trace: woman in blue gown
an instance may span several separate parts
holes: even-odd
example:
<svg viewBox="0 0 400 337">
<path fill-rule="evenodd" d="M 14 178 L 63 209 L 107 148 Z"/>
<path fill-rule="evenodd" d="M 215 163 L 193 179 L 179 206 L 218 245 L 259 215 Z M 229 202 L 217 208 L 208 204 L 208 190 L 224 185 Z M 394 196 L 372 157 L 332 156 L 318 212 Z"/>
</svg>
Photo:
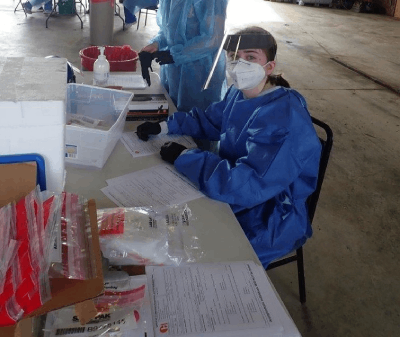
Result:
<svg viewBox="0 0 400 337">
<path fill-rule="evenodd" d="M 182 145 L 175 143 L 168 143 L 163 146 L 160 153 L 163 159 L 175 165 L 176 169 L 198 186 L 199 190 L 211 198 L 229 203 L 243 229 L 264 267 L 274 260 L 301 246 L 312 233 L 306 206 L 306 199 L 316 188 L 321 146 L 310 117 L 305 100 L 297 91 L 289 88 L 289 84 L 280 76 L 273 75 L 277 46 L 274 38 L 266 30 L 256 27 L 252 27 L 229 37 L 225 44 L 229 59 L 227 67 L 234 84 L 229 90 L 222 101 L 212 104 L 205 110 L 195 107 L 189 112 L 177 112 L 160 124 L 146 122 L 137 128 L 138 138 L 145 139 L 164 130 L 171 134 L 183 134 L 211 140 L 219 140 L 220 144 L 218 154 L 196 149 L 185 149 Z"/>
<path fill-rule="evenodd" d="M 157 35 L 151 40 L 151 44 L 141 50 L 151 52 L 169 50 L 175 63 L 162 65 L 160 69 L 161 82 L 168 92 L 178 110 L 188 111 L 194 106 L 205 109 L 213 102 L 221 101 L 226 91 L 225 78 L 225 59 L 221 58 L 217 66 L 212 82 L 207 90 L 201 90 L 211 69 L 215 57 L 224 35 L 227 0 L 160 0 L 157 18 L 157 23 L 160 29 Z"/>
</svg>

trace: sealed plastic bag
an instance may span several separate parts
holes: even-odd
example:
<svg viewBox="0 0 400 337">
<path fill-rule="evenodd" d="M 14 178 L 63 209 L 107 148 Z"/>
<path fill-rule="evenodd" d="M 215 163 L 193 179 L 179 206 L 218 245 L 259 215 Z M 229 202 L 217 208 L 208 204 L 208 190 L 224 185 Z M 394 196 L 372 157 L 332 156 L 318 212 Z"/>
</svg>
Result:
<svg viewBox="0 0 400 337">
<path fill-rule="evenodd" d="M 27 315 L 41 306 L 51 297 L 48 274 L 49 259 L 45 252 L 50 243 L 46 238 L 43 209 L 43 204 L 39 188 L 38 187 L 16 203 L 8 204 L 0 210 L 0 317 L 0 326 L 7 326 L 15 323 L 22 317 Z"/>
<path fill-rule="evenodd" d="M 181 205 L 172 207 L 166 211 L 155 211 L 151 209 L 142 207 L 101 209 L 97 211 L 101 250 L 104 256 L 109 260 L 111 265 L 178 265 L 182 263 L 199 261 L 203 253 L 191 222 L 193 218 L 189 207 Z"/>
<path fill-rule="evenodd" d="M 153 336 L 149 297 L 147 287 L 147 279 L 145 275 L 129 276 L 129 282 L 111 282 L 105 285 L 105 293 L 94 300 L 99 313 L 85 325 L 79 324 L 79 319 L 76 315 L 74 306 L 72 306 L 51 312 L 47 315 L 46 324 L 44 331 L 44 337 L 53 337 L 66 335 L 80 337 L 92 337 L 96 336 L 111 337 L 119 336 L 126 332 L 130 337 L 145 336 L 146 331 L 149 337 Z M 117 297 L 119 301 L 115 301 Z"/>
<path fill-rule="evenodd" d="M 166 227 L 164 218 L 149 209 L 139 208 L 121 208 L 103 209 L 97 211 L 101 250 L 104 256 L 113 265 L 137 265 L 162 264 L 167 261 L 168 244 Z"/>
<path fill-rule="evenodd" d="M 61 204 L 61 263 L 51 263 L 50 276 L 54 278 L 59 277 L 82 280 L 91 278 L 96 274 L 93 254 L 90 219 L 89 218 L 87 200 L 75 194 L 63 192 L 61 196 L 62 199 Z"/>
</svg>

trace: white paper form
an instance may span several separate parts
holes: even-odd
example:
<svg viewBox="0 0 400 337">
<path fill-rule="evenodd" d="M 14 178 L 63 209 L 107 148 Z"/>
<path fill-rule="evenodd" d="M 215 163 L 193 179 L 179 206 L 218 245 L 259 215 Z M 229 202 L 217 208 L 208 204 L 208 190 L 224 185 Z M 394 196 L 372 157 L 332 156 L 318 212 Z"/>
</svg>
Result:
<svg viewBox="0 0 400 337">
<path fill-rule="evenodd" d="M 135 172 L 115 178 L 107 180 L 108 186 L 100 190 L 118 206 L 125 207 L 155 207 L 163 209 L 177 204 L 181 204 L 194 199 L 205 196 L 200 191 L 183 176 L 175 170 L 173 166 L 165 164 L 151 167 L 151 168 Z"/>
<path fill-rule="evenodd" d="M 141 75 L 123 74 L 110 74 L 106 84 L 109 86 L 121 86 L 126 89 L 144 89 L 147 87 L 147 83 L 146 83 Z"/>
<path fill-rule="evenodd" d="M 257 271 L 261 267 L 250 261 L 242 262 L 206 264 L 194 264 L 177 267 L 146 267 L 152 304 L 153 321 L 155 336 L 206 336 L 220 336 L 272 337 L 285 336 L 282 322 L 283 315 L 291 319 L 284 311 L 276 310 L 276 305 L 281 306 L 265 274 L 263 276 Z"/>
<path fill-rule="evenodd" d="M 197 147 L 196 143 L 192 139 L 191 137 L 186 136 L 161 134 L 156 137 L 150 137 L 149 141 L 144 141 L 140 140 L 135 132 L 128 132 L 123 134 L 121 140 L 122 142 L 133 157 L 139 157 L 149 155 L 160 152 L 161 146 L 167 142 L 172 141 L 180 144 L 184 146 L 189 149 Z"/>
</svg>

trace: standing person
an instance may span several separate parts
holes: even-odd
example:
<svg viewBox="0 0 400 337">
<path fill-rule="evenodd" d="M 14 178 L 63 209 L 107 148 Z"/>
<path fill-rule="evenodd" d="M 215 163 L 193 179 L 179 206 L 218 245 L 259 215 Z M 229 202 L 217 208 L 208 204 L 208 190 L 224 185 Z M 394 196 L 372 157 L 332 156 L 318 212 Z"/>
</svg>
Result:
<svg viewBox="0 0 400 337">
<path fill-rule="evenodd" d="M 312 233 L 306 205 L 307 198 L 316 188 L 321 149 L 321 145 L 312 123 L 305 99 L 296 91 L 289 88 L 289 83 L 279 75 L 272 74 L 276 65 L 275 57 L 277 50 L 276 41 L 270 33 L 259 27 L 251 27 L 228 37 L 225 44 L 229 60 L 227 67 L 234 84 L 229 90 L 222 101 L 212 104 L 205 110 L 195 107 L 188 113 L 178 111 L 160 124 L 147 122 L 138 126 L 137 131 L 139 138 L 145 140 L 152 134 L 157 134 L 166 129 L 169 134 L 181 134 L 221 141 L 218 154 L 196 149 L 187 149 L 181 145 L 173 142 L 164 144 L 160 152 L 162 159 L 174 164 L 175 168 L 198 186 L 199 190 L 211 198 L 229 203 L 238 220 L 265 269 L 270 262 L 300 247 Z"/>
<path fill-rule="evenodd" d="M 24 3 L 22 5 L 26 13 L 31 14 L 32 14 L 32 8 L 38 6 L 40 6 L 44 4 L 43 11 L 44 14 L 50 14 L 52 11 L 52 0 L 47 1 L 39 0 L 29 0 L 31 1 L 27 1 Z"/>
<path fill-rule="evenodd" d="M 161 0 L 157 16 L 157 23 L 160 29 L 158 33 L 142 51 L 151 52 L 169 50 L 174 61 L 174 64 L 165 64 L 160 67 L 161 82 L 168 92 L 178 110 L 188 111 L 194 106 L 205 109 L 213 102 L 220 101 L 226 91 L 225 80 L 225 61 L 222 57 L 218 64 L 213 78 L 208 89 L 202 91 L 203 86 L 212 67 L 213 62 L 224 35 L 227 0 Z"/>
<path fill-rule="evenodd" d="M 140 11 L 143 7 L 144 8 L 152 6 L 156 7 L 158 4 L 158 0 L 125 0 L 123 1 L 124 9 L 125 23 L 125 27 L 126 29 L 130 28 L 133 24 L 137 22 L 137 20 L 136 13 Z"/>
</svg>

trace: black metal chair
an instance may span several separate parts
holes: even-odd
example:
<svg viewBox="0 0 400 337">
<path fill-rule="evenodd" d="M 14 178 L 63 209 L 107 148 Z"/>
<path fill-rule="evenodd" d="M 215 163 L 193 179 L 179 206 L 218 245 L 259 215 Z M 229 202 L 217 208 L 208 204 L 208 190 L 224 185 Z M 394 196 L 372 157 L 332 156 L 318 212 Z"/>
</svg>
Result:
<svg viewBox="0 0 400 337">
<path fill-rule="evenodd" d="M 321 189 L 333 144 L 333 133 L 330 127 L 323 122 L 313 117 L 312 118 L 312 123 L 322 129 L 325 133 L 325 139 L 320 138 L 322 149 L 319 167 L 319 171 L 316 190 L 308 197 L 307 202 L 309 218 L 311 223 L 312 223 L 315 213 Z M 275 268 L 292 262 L 297 261 L 298 278 L 300 298 L 301 304 L 306 302 L 305 280 L 304 271 L 303 250 L 301 246 L 296 252 L 289 256 L 275 261 L 268 266 L 266 270 L 270 270 Z"/>
<path fill-rule="evenodd" d="M 153 6 L 146 7 L 140 10 L 139 11 L 137 22 L 137 31 L 139 28 L 139 26 L 141 14 L 142 10 L 145 11 L 146 16 L 145 17 L 145 27 L 147 23 L 147 19 L 148 11 L 150 10 L 156 12 L 152 14 L 157 14 L 158 7 L 158 3 L 157 5 Z"/>
</svg>

